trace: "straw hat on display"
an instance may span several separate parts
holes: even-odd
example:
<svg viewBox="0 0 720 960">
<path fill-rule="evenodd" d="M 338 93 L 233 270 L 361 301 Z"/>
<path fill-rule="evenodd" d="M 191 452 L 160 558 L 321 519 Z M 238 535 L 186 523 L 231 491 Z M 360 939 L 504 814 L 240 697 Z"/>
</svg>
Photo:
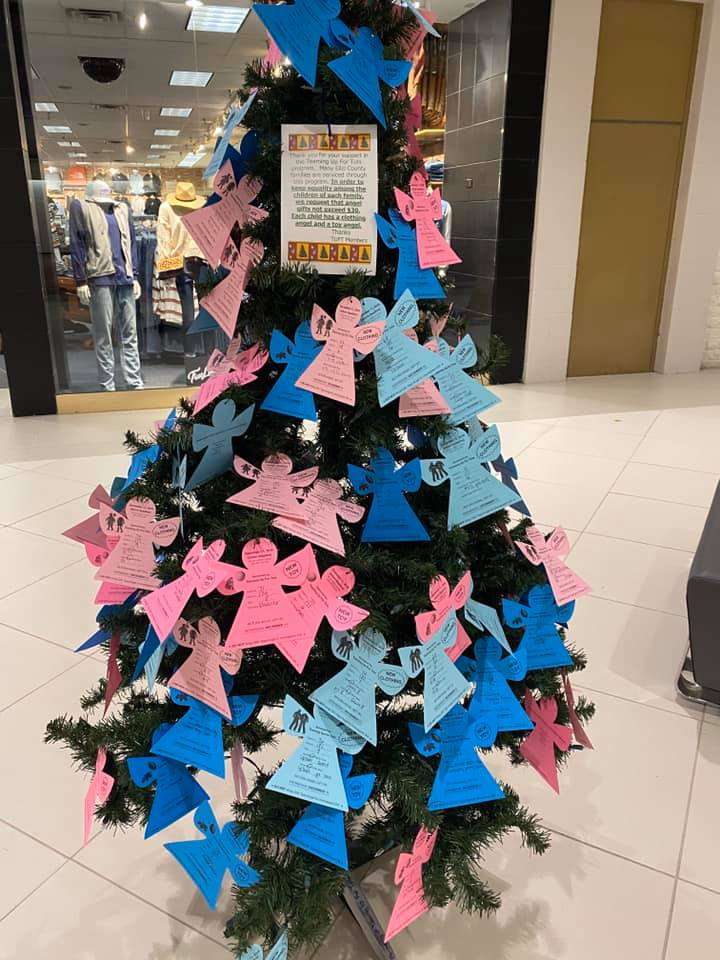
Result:
<svg viewBox="0 0 720 960">
<path fill-rule="evenodd" d="M 195 185 L 193 183 L 180 181 L 176 184 L 174 194 L 168 195 L 167 199 L 171 206 L 186 209 L 197 209 L 205 205 L 205 197 L 197 197 Z"/>
</svg>

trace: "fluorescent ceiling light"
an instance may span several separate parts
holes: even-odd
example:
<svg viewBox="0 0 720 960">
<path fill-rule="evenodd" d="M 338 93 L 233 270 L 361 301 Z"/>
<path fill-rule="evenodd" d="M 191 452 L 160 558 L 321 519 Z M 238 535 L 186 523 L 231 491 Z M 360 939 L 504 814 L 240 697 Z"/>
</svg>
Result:
<svg viewBox="0 0 720 960">
<path fill-rule="evenodd" d="M 160 159 L 160 155 L 156 154 L 148 154 L 148 159 L 154 160 L 155 159 Z"/>
<path fill-rule="evenodd" d="M 212 72 L 204 72 L 177 70 L 173 70 L 169 82 L 170 85 L 179 86 L 206 87 L 214 75 Z"/>
<path fill-rule="evenodd" d="M 192 111 L 193 107 L 173 107 L 163 106 L 160 112 L 160 116 L 171 117 L 180 117 L 185 118 L 189 117 Z"/>
<path fill-rule="evenodd" d="M 87 153 L 85 152 L 70 152 L 72 153 L 68 153 L 68 157 L 71 158 L 76 158 L 87 157 Z"/>
<path fill-rule="evenodd" d="M 179 167 L 191 167 L 201 160 L 205 157 L 205 150 L 194 152 L 190 152 L 176 165 Z"/>
<path fill-rule="evenodd" d="M 234 34 L 238 32 L 249 12 L 247 8 L 239 7 L 203 5 L 193 8 L 186 24 L 186 31 L 198 31 L 228 33 Z"/>
<path fill-rule="evenodd" d="M 77 141 L 57 141 L 58 145 L 65 148 L 70 147 L 82 147 L 81 143 Z"/>
<path fill-rule="evenodd" d="M 37 112 L 47 112 L 52 113 L 59 112 L 57 105 L 53 102 L 35 102 L 34 106 Z"/>
<path fill-rule="evenodd" d="M 152 151 L 157 150 L 171 150 L 171 144 L 151 144 L 149 149 Z"/>
<path fill-rule="evenodd" d="M 145 163 L 143 166 L 147 168 L 158 168 L 162 165 L 159 163 Z"/>
<path fill-rule="evenodd" d="M 154 136 L 174 137 L 179 136 L 180 130 L 178 129 L 154 129 Z"/>
<path fill-rule="evenodd" d="M 73 132 L 70 127 L 66 125 L 44 125 L 43 128 L 46 132 L 50 133 L 65 134 L 69 134 Z"/>
</svg>

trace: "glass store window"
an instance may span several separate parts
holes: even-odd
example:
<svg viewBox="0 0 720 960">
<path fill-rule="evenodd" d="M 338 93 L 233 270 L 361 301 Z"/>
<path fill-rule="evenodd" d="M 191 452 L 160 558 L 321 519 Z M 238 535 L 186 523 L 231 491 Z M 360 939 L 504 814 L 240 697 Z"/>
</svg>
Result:
<svg viewBox="0 0 720 960">
<path fill-rule="evenodd" d="M 42 204 L 52 268 L 45 270 L 49 304 L 49 319 L 58 395 L 181 388 L 201 381 L 209 353 L 228 342 L 221 331 L 190 333 L 210 270 L 182 222 L 187 213 L 203 205 L 211 189 L 203 177 L 216 137 L 243 77 L 246 62 L 265 54 L 265 34 L 246 4 L 204 5 L 195 0 L 188 3 L 49 0 L 22 0 L 30 65 L 30 89 L 43 183 L 34 185 L 36 208 Z M 246 132 L 238 127 L 234 141 Z"/>
</svg>

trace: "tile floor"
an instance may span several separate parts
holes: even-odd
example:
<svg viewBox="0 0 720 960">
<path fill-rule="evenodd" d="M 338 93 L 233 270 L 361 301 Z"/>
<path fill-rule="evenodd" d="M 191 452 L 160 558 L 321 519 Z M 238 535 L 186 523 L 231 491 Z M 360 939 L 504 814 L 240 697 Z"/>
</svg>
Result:
<svg viewBox="0 0 720 960">
<path fill-rule="evenodd" d="M 478 869 L 503 896 L 503 907 L 493 918 L 477 921 L 450 909 L 429 914 L 393 941 L 398 960 L 466 960 L 469 937 L 486 960 L 606 960 L 611 956 L 641 960 L 682 960 L 696 952 L 711 956 L 720 936 L 720 820 L 720 714 L 688 704 L 676 696 L 673 683 L 686 646 L 684 592 L 688 569 L 720 471 L 720 371 L 693 376 L 596 378 L 560 384 L 500 387 L 503 453 L 517 458 L 522 490 L 540 525 L 564 524 L 573 543 L 570 564 L 594 586 L 592 595 L 579 603 L 571 634 L 590 656 L 581 686 L 597 703 L 598 713 L 590 731 L 596 750 L 573 756 L 557 797 L 530 771 L 511 771 L 495 759 L 494 771 L 508 777 L 553 833 L 552 849 L 543 857 L 531 856 L 514 837 L 490 853 Z M 62 712 L 77 713 L 79 696 L 104 670 L 98 656 L 70 652 L 93 628 L 92 577 L 78 549 L 58 534 L 86 514 L 86 494 L 124 465 L 120 439 L 127 426 L 144 430 L 157 416 L 153 411 L 13 421 L 0 394 L 0 654 L 0 725 L 4 788 L 0 793 L 0 960 L 96 960 L 215 958 L 228 955 L 221 932 L 231 904 L 227 893 L 214 915 L 161 847 L 165 840 L 194 836 L 189 818 L 148 842 L 136 831 L 122 836 L 97 830 L 87 847 L 81 848 L 80 813 L 86 782 L 61 749 L 42 745 L 45 720 Z M 315 960 L 364 960 L 371 956 L 351 917 L 342 912 Z M 363 882 L 382 923 L 391 910 L 393 855 L 378 862 Z M 229 796 L 229 783 L 206 778 L 218 809 Z"/>
</svg>

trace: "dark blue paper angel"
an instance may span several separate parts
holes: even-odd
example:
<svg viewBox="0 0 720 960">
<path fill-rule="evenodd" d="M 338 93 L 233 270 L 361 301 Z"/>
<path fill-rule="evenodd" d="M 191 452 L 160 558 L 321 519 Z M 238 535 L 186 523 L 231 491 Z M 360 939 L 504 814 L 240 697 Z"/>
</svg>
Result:
<svg viewBox="0 0 720 960">
<path fill-rule="evenodd" d="M 479 756 L 478 748 L 492 746 L 496 736 L 497 730 L 485 720 L 479 720 L 458 703 L 440 722 L 438 727 L 426 734 L 421 724 L 409 723 L 410 736 L 417 751 L 423 756 L 442 755 L 427 804 L 429 810 L 436 811 L 477 804 L 504 798 L 504 793 Z"/>
<path fill-rule="evenodd" d="M 347 870 L 349 866 L 348 859 L 344 816 L 343 812 L 313 803 L 308 806 L 288 835 L 288 842 L 325 861 Z M 375 783 L 375 773 L 369 773 L 350 777 L 353 761 L 353 757 L 342 752 L 339 757 L 339 765 L 349 808 L 354 811 L 360 809 L 367 803 Z"/>
<path fill-rule="evenodd" d="M 297 327 L 294 344 L 279 330 L 273 330 L 270 341 L 270 354 L 273 361 L 278 364 L 284 364 L 285 368 L 281 373 L 264 399 L 261 405 L 262 409 L 303 420 L 317 421 L 314 393 L 294 385 L 323 348 L 323 343 L 313 338 L 308 321 L 304 321 Z"/>
<path fill-rule="evenodd" d="M 186 486 L 186 490 L 190 491 L 232 469 L 233 461 L 233 438 L 241 436 L 247 431 L 254 413 L 254 403 L 237 414 L 234 400 L 227 398 L 218 402 L 213 411 L 211 425 L 197 424 L 193 425 L 192 438 L 193 449 L 197 452 L 203 451 L 203 456 Z"/>
<path fill-rule="evenodd" d="M 236 184 L 250 171 L 252 162 L 257 155 L 259 147 L 259 133 L 254 130 L 249 130 L 244 136 L 237 149 L 228 143 L 214 173 L 218 171 L 229 161 L 231 165 L 234 180 Z M 213 192 L 206 200 L 205 207 L 221 201 L 222 197 L 219 193 Z"/>
<path fill-rule="evenodd" d="M 570 666 L 573 661 L 565 646 L 555 624 L 567 625 L 574 611 L 575 601 L 570 602 L 561 607 L 556 604 L 550 584 L 534 586 L 520 602 L 504 598 L 502 604 L 503 616 L 506 624 L 513 629 L 522 629 L 524 632 L 518 652 L 522 650 L 527 659 L 527 669 L 532 670 Z"/>
<path fill-rule="evenodd" d="M 384 448 L 379 448 L 367 468 L 348 464 L 348 476 L 356 492 L 361 495 L 373 494 L 373 498 L 361 538 L 362 542 L 394 542 L 429 541 L 429 535 L 406 499 L 405 493 L 418 491 L 421 483 L 421 465 L 417 458 L 409 461 L 398 469 L 391 452 Z"/>
<path fill-rule="evenodd" d="M 437 276 L 432 268 L 421 269 L 419 265 L 416 235 L 413 227 L 404 221 L 397 210 L 391 208 L 388 212 L 390 223 L 379 214 L 375 214 L 378 232 L 384 244 L 390 249 L 398 249 L 398 263 L 395 276 L 394 297 L 399 297 L 407 288 L 416 299 L 446 299 L 446 294 Z"/>
<path fill-rule="evenodd" d="M 384 81 L 388 86 L 397 87 L 406 81 L 412 65 L 408 60 L 385 60 L 383 54 L 383 44 L 369 27 L 360 27 L 355 35 L 348 53 L 341 57 L 329 62 L 328 66 L 343 82 L 371 111 L 383 127 L 386 127 L 380 80 Z"/>
<path fill-rule="evenodd" d="M 521 681 L 527 670 L 524 650 L 503 658 L 501 647 L 492 636 L 478 638 L 474 646 L 474 659 L 463 655 L 455 662 L 465 677 L 475 684 L 475 689 L 468 709 L 474 718 L 485 721 L 499 732 L 529 730 L 534 727 L 519 701 L 508 684 L 508 680 Z"/>
<path fill-rule="evenodd" d="M 242 830 L 235 821 L 228 822 L 220 829 L 209 802 L 205 801 L 197 810 L 194 817 L 194 823 L 205 839 L 166 843 L 165 847 L 189 875 L 212 910 L 215 910 L 225 872 L 229 871 L 233 880 L 238 887 L 245 888 L 255 885 L 262 879 L 260 874 L 241 858 L 246 856 L 249 850 L 249 840 L 247 832 Z"/>
<path fill-rule="evenodd" d="M 253 9 L 279 48 L 298 72 L 311 86 L 315 86 L 319 48 L 321 38 L 333 46 L 347 43 L 351 36 L 349 29 L 338 17 L 341 9 L 340 0 L 296 0 L 293 4 L 276 5 L 255 3 Z"/>
<path fill-rule="evenodd" d="M 153 756 L 127 758 L 128 771 L 133 782 L 139 787 L 145 788 L 154 784 L 156 788 L 144 836 L 147 839 L 181 818 L 209 798 L 208 794 L 196 781 L 184 764 L 168 758 Z M 170 730 L 171 724 L 161 724 L 153 734 L 153 743 Z"/>
</svg>

